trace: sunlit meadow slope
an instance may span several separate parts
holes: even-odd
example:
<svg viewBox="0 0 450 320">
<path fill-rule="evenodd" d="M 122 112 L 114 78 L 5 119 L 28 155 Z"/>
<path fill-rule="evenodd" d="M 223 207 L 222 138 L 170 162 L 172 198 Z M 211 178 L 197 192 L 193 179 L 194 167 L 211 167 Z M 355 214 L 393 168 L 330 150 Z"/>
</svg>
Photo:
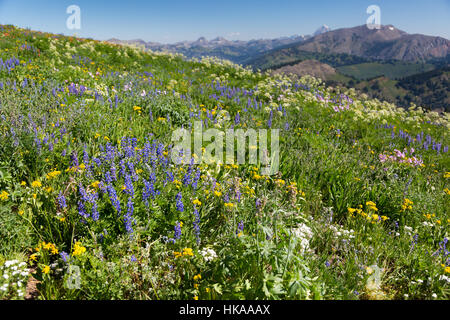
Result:
<svg viewBox="0 0 450 320">
<path fill-rule="evenodd" d="M 0 28 L 0 299 L 22 299 L 26 296 L 46 299 L 448 299 L 450 278 L 449 235 L 450 162 L 448 153 L 450 118 L 448 114 L 426 113 L 421 108 L 399 109 L 393 105 L 355 95 L 353 90 L 325 88 L 317 78 L 305 77 L 295 82 L 286 77 L 257 73 L 228 62 L 208 58 L 188 61 L 181 56 L 146 53 L 134 48 L 4 26 Z M 192 130 L 194 121 L 202 120 L 204 128 L 280 129 L 280 168 L 276 176 L 261 175 L 261 164 L 224 164 L 176 165 L 171 161 L 172 131 L 182 127 Z"/>
</svg>

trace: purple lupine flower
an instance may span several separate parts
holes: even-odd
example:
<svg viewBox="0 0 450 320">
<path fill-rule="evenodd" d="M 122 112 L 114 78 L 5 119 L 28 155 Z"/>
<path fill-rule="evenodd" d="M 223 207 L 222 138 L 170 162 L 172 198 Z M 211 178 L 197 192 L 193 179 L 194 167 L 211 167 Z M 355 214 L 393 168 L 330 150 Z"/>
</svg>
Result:
<svg viewBox="0 0 450 320">
<path fill-rule="evenodd" d="M 76 150 L 74 150 L 71 155 L 72 165 L 74 167 L 78 167 L 79 165 L 78 158 Z"/>
<path fill-rule="evenodd" d="M 192 174 L 193 165 L 194 159 L 192 158 L 185 175 L 184 175 L 183 179 L 183 183 L 184 185 L 188 185 L 191 184 Z"/>
<path fill-rule="evenodd" d="M 243 232 L 244 228 L 244 222 L 241 220 L 238 225 L 238 230 L 237 228 L 236 234 L 239 234 Z"/>
<path fill-rule="evenodd" d="M 178 222 L 177 222 L 174 228 L 174 234 L 173 243 L 174 243 L 181 238 L 182 232 L 181 228 L 181 224 Z"/>
<path fill-rule="evenodd" d="M 83 153 L 83 163 L 87 165 L 89 162 L 89 156 L 87 152 L 86 148 L 84 148 Z"/>
<path fill-rule="evenodd" d="M 79 187 L 79 192 L 81 196 L 82 201 L 84 202 L 88 202 L 90 199 L 90 198 L 87 193 L 84 187 L 80 184 Z"/>
<path fill-rule="evenodd" d="M 258 197 L 255 201 L 255 205 L 257 210 L 259 211 L 261 209 L 262 205 L 262 202 Z"/>
<path fill-rule="evenodd" d="M 119 164 L 120 166 L 119 173 L 119 177 L 125 177 L 126 173 L 126 169 L 124 160 L 121 160 Z"/>
<path fill-rule="evenodd" d="M 237 112 L 235 118 L 235 125 L 238 125 L 240 122 L 240 116 L 239 112 Z"/>
<path fill-rule="evenodd" d="M 268 122 L 268 127 L 271 128 L 272 124 L 273 114 L 273 110 L 271 110 Z"/>
<path fill-rule="evenodd" d="M 69 256 L 66 252 L 62 251 L 61 250 L 60 255 L 61 257 L 64 262 L 67 262 L 69 258 Z"/>
<path fill-rule="evenodd" d="M 114 163 L 112 163 L 110 169 L 110 176 L 112 181 L 116 181 L 117 179 L 116 168 Z"/>
<path fill-rule="evenodd" d="M 137 181 L 139 178 L 139 177 L 136 173 L 136 171 L 134 167 L 134 165 L 130 160 L 129 162 L 128 160 L 127 165 L 131 173 L 133 180 L 133 181 Z"/>
<path fill-rule="evenodd" d="M 194 216 L 195 218 L 193 223 L 195 236 L 196 236 L 196 240 L 198 245 L 200 244 L 200 215 L 196 206 L 195 204 L 194 209 Z"/>
<path fill-rule="evenodd" d="M 127 207 L 128 209 L 126 215 L 124 216 L 124 220 L 126 231 L 131 235 L 133 232 L 132 223 L 133 225 L 133 218 L 132 218 L 134 210 L 134 205 L 131 197 L 130 196 L 127 203 Z"/>
<path fill-rule="evenodd" d="M 67 207 L 66 200 L 62 192 L 60 192 L 57 198 L 60 208 L 63 209 Z"/>
<path fill-rule="evenodd" d="M 124 192 L 133 198 L 134 198 L 134 189 L 131 177 L 129 176 L 131 175 L 126 174 L 125 179 L 125 187 Z"/>
<path fill-rule="evenodd" d="M 148 200 L 153 194 L 154 189 L 153 185 L 151 181 L 150 182 L 144 179 L 143 180 L 144 184 L 143 195 L 142 195 L 144 203 L 148 206 L 149 205 Z"/>
<path fill-rule="evenodd" d="M 92 159 L 93 164 L 94 162 L 97 167 L 101 167 L 102 163 L 100 159 L 95 157 Z"/>
<path fill-rule="evenodd" d="M 78 211 L 81 216 L 86 219 L 89 217 L 88 213 L 86 211 L 85 203 L 82 201 L 78 201 Z"/>
<path fill-rule="evenodd" d="M 168 171 L 166 173 L 166 178 L 164 182 L 166 184 L 168 182 L 173 182 L 174 180 L 174 176 L 172 172 Z"/>
<path fill-rule="evenodd" d="M 184 206 L 182 200 L 182 195 L 180 191 L 176 196 L 176 208 L 179 212 L 183 212 L 184 210 Z"/>
<path fill-rule="evenodd" d="M 416 243 L 417 245 L 418 237 L 420 235 L 416 234 L 415 234 L 412 241 L 411 242 L 411 246 L 410 251 L 414 250 Z"/>
<path fill-rule="evenodd" d="M 92 207 L 92 217 L 93 221 L 98 221 L 99 217 L 98 206 L 96 201 L 94 200 Z"/>
<path fill-rule="evenodd" d="M 116 210 L 118 214 L 121 212 L 120 200 L 118 198 L 116 191 L 112 185 L 108 185 L 107 188 L 111 203 L 112 203 Z"/>
<path fill-rule="evenodd" d="M 198 181 L 199 181 L 201 176 L 201 172 L 199 168 L 197 166 L 196 174 L 192 182 L 192 186 L 194 190 L 196 190 L 198 186 Z"/>
<path fill-rule="evenodd" d="M 109 172 L 105 172 L 105 174 L 104 175 L 106 184 L 109 184 L 107 185 L 111 184 L 112 180 L 113 181 Z"/>
</svg>

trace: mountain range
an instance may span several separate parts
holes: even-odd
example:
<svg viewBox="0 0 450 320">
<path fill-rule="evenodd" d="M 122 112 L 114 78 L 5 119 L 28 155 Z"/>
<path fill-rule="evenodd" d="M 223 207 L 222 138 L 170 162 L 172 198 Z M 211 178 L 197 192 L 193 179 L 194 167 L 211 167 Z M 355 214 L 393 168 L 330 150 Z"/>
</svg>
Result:
<svg viewBox="0 0 450 320">
<path fill-rule="evenodd" d="M 139 40 L 124 41 L 113 38 L 107 41 L 114 43 L 135 45 L 154 51 L 162 51 L 180 53 L 189 58 L 200 58 L 204 56 L 213 56 L 264 71 L 270 69 L 274 73 L 282 73 L 297 76 L 308 74 L 319 77 L 330 85 L 353 87 L 375 97 L 396 103 L 400 106 L 408 107 L 411 102 L 430 109 L 450 110 L 450 91 L 448 85 L 450 54 L 450 40 L 444 38 L 417 34 L 409 34 L 391 25 L 382 26 L 378 29 L 370 29 L 365 25 L 355 27 L 332 30 L 324 24 L 311 35 L 297 35 L 272 39 L 260 39 L 247 41 L 235 40 L 231 41 L 221 37 L 210 40 L 202 37 L 195 41 L 185 41 L 172 44 L 164 44 Z"/>
<path fill-rule="evenodd" d="M 360 57 L 373 61 L 378 60 L 395 60 L 411 62 L 425 62 L 435 59 L 444 59 L 450 55 L 450 41 L 446 39 L 439 37 L 428 36 L 419 34 L 409 34 L 390 25 L 386 26 L 381 26 L 380 30 L 375 29 L 371 30 L 364 25 L 352 28 L 345 28 L 327 32 L 318 35 L 301 42 L 291 44 L 280 47 L 253 58 L 248 64 L 254 66 L 258 66 L 265 65 L 260 61 L 275 60 L 279 63 L 292 61 L 296 60 L 298 56 L 306 52 L 333 55 L 348 55 Z"/>
<path fill-rule="evenodd" d="M 154 42 L 146 42 L 141 39 L 129 40 L 109 39 L 108 42 L 120 44 L 127 44 L 139 46 L 153 51 L 162 52 L 162 51 L 176 53 L 180 53 L 184 55 L 188 58 L 200 58 L 204 56 L 214 56 L 223 59 L 227 59 L 235 63 L 241 64 L 245 64 L 248 60 L 253 58 L 258 55 L 263 54 L 273 49 L 292 44 L 301 43 L 317 35 L 327 32 L 331 30 L 328 26 L 324 25 L 315 31 L 313 35 L 295 35 L 287 37 L 281 37 L 273 39 L 256 39 L 247 41 L 237 40 L 228 40 L 223 37 L 217 37 L 211 40 L 207 40 L 204 36 L 194 41 L 184 41 L 171 44 L 165 44 Z"/>
</svg>

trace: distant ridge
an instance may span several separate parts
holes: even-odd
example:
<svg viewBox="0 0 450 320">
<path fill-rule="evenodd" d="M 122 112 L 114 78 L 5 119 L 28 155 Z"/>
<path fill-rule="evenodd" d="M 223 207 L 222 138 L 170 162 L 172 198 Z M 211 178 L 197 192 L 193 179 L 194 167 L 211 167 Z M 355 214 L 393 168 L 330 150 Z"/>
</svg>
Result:
<svg viewBox="0 0 450 320">
<path fill-rule="evenodd" d="M 330 54 L 346 54 L 366 58 L 382 60 L 399 60 L 412 62 L 423 61 L 446 58 L 450 53 L 450 41 L 441 37 L 436 37 L 417 34 L 410 34 L 398 29 L 391 25 L 383 26 L 378 30 L 370 30 L 364 25 L 356 27 L 340 29 L 323 33 L 315 36 L 300 43 L 293 44 L 268 53 L 273 56 L 280 55 L 289 55 L 289 50 L 312 52 Z"/>
<path fill-rule="evenodd" d="M 153 51 L 165 51 L 184 54 L 187 58 L 200 58 L 203 56 L 215 56 L 221 58 L 230 60 L 236 63 L 244 63 L 248 60 L 256 56 L 277 48 L 287 45 L 301 43 L 313 37 L 312 35 L 295 35 L 287 37 L 281 37 L 273 39 L 255 39 L 247 41 L 237 40 L 228 40 L 223 37 L 217 37 L 211 40 L 207 40 L 204 36 L 194 41 L 183 41 L 171 44 L 165 44 L 154 42 L 146 42 L 142 39 L 128 40 L 121 40 L 113 38 L 106 41 L 119 44 L 130 44 L 140 46 Z M 330 31 L 329 26 L 323 25 L 316 30 L 315 35 Z"/>
</svg>

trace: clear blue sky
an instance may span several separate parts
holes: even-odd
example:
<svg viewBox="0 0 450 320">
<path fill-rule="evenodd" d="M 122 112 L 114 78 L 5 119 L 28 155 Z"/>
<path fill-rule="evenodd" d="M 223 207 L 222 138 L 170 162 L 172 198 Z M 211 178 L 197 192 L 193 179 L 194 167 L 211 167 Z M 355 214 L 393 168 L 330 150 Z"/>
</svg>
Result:
<svg viewBox="0 0 450 320">
<path fill-rule="evenodd" d="M 211 39 L 217 36 L 223 36 L 230 40 L 238 39 L 245 40 L 313 33 L 320 25 L 325 24 L 335 29 L 366 24 L 367 17 L 366 8 L 370 5 L 375 4 L 380 6 L 382 15 L 381 24 L 392 24 L 398 28 L 408 32 L 440 36 L 450 39 L 450 0 L 343 0 L 339 1 L 323 0 L 227 0 L 223 1 L 211 0 L 148 0 L 144 1 L 134 0 L 123 1 L 89 0 L 38 0 L 0 0 L 0 24 L 12 24 L 37 30 L 57 33 L 70 34 L 104 40 L 114 37 L 127 40 L 140 38 L 144 40 L 168 43 L 184 40 L 195 40 L 201 36 Z M 74 31 L 66 28 L 67 17 L 66 8 L 74 3 L 81 8 L 81 30 Z"/>
</svg>

